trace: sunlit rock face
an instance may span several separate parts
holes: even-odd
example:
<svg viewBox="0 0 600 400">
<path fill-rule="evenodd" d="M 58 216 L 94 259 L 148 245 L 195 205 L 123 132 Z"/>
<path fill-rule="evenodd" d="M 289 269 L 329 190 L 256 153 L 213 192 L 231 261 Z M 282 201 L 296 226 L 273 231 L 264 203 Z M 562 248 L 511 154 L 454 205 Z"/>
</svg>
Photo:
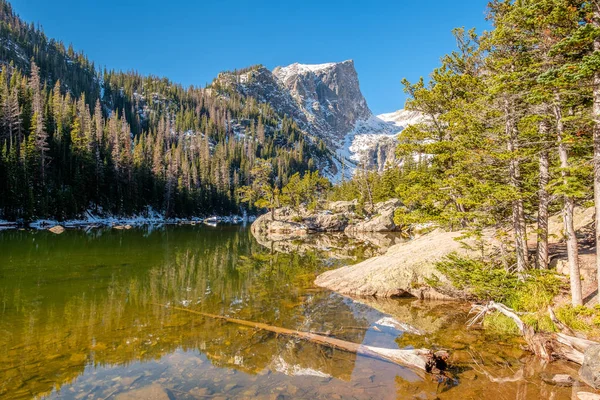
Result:
<svg viewBox="0 0 600 400">
<path fill-rule="evenodd" d="M 309 124 L 308 128 L 314 134 L 320 137 L 333 146 L 339 146 L 348 132 L 354 129 L 356 123 L 361 120 L 365 120 L 372 116 L 366 101 L 361 92 L 357 74 L 352 59 L 339 63 L 330 63 L 314 65 L 306 65 L 296 63 L 286 67 L 278 67 L 273 70 L 273 74 L 296 102 Z"/>
</svg>

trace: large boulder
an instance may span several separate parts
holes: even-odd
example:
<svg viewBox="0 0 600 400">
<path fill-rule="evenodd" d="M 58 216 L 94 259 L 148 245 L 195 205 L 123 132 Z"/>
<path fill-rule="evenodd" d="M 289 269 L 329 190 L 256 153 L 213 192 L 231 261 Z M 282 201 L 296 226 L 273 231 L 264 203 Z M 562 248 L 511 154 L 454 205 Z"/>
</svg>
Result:
<svg viewBox="0 0 600 400">
<path fill-rule="evenodd" d="M 270 214 L 265 214 L 260 216 L 253 222 L 251 226 L 251 230 L 252 234 L 256 237 L 260 237 L 265 236 L 268 231 L 268 226 L 272 219 Z"/>
<path fill-rule="evenodd" d="M 385 254 L 367 260 L 360 263 L 325 272 L 317 277 L 315 284 L 342 294 L 358 296 L 397 297 L 407 296 L 433 300 L 445 300 L 465 297 L 465 294 L 453 288 L 448 279 L 436 269 L 436 263 L 451 253 L 456 253 L 466 256 L 475 256 L 473 252 L 456 240 L 464 234 L 460 232 L 444 232 L 438 230 L 410 241 L 391 246 Z M 434 287 L 431 282 L 436 282 Z"/>
<path fill-rule="evenodd" d="M 319 232 L 340 232 L 344 230 L 348 223 L 348 218 L 343 214 L 322 214 L 324 213 L 310 216 L 304 219 L 303 222 L 310 231 Z"/>
<path fill-rule="evenodd" d="M 579 233 L 585 228 L 591 226 L 594 221 L 595 212 L 593 207 L 584 208 L 580 207 L 576 207 L 574 210 L 573 220 L 575 230 Z M 551 242 L 563 239 L 565 237 L 562 213 L 559 213 L 550 217 L 548 223 L 548 233 Z"/>
<path fill-rule="evenodd" d="M 324 210 L 311 210 L 302 205 L 296 210 L 289 207 L 278 208 L 272 213 L 265 214 L 256 219 L 252 226 L 252 232 L 255 237 L 277 234 L 281 236 L 289 235 L 296 236 L 300 234 L 319 232 L 345 232 L 349 234 L 364 232 L 393 232 L 399 230 L 394 221 L 394 213 L 402 204 L 399 200 L 393 199 L 388 201 L 375 204 L 370 214 L 371 216 L 364 220 L 360 220 L 352 225 L 349 225 L 350 221 L 357 221 L 356 211 L 358 204 L 358 200 L 331 202 L 324 205 Z"/>
<path fill-rule="evenodd" d="M 359 202 L 355 199 L 351 201 L 340 201 L 330 202 L 326 205 L 327 209 L 334 213 L 347 213 L 345 214 L 355 213 Z"/>
<path fill-rule="evenodd" d="M 392 232 L 397 231 L 399 227 L 395 224 L 394 219 L 395 211 L 403 204 L 397 199 L 392 199 L 385 202 L 378 203 L 374 205 L 373 215 L 370 219 L 356 223 L 356 224 L 348 226 L 346 229 L 348 233 L 363 232 Z"/>
<path fill-rule="evenodd" d="M 283 215 L 283 213 L 275 214 L 275 220 L 270 212 L 257 218 L 251 226 L 251 231 L 255 237 L 267 241 L 273 241 L 288 240 L 305 236 L 308 232 L 307 226 L 292 221 L 291 217 Z"/>
<path fill-rule="evenodd" d="M 302 235 L 307 233 L 306 226 L 297 223 L 286 221 L 281 221 L 277 220 L 271 222 L 268 228 L 269 233 L 281 234 L 285 234 Z"/>
<path fill-rule="evenodd" d="M 585 383 L 589 385 L 595 389 L 600 389 L 600 345 L 595 345 L 589 347 L 584 354 L 584 361 L 581 368 L 579 373 L 580 377 Z"/>
</svg>

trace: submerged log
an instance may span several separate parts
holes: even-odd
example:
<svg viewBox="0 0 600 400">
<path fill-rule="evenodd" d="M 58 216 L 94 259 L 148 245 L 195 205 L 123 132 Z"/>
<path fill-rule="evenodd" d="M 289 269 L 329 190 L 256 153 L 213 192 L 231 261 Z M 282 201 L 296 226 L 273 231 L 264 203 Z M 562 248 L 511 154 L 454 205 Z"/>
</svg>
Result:
<svg viewBox="0 0 600 400">
<path fill-rule="evenodd" d="M 574 362 L 581 365 L 584 360 L 584 353 L 590 347 L 600 343 L 574 336 L 576 333 L 558 320 L 553 311 L 549 308 L 550 317 L 555 323 L 557 327 L 561 332 L 554 333 L 550 332 L 537 332 L 530 326 L 524 323 L 515 311 L 500 303 L 491 301 L 485 305 L 476 305 L 471 309 L 477 313 L 469 322 L 468 325 L 472 326 L 484 317 L 489 312 L 496 311 L 501 313 L 515 322 L 521 334 L 527 343 L 530 351 L 541 358 L 546 361 L 552 361 L 558 359 L 563 359 Z"/>
<path fill-rule="evenodd" d="M 364 345 L 347 341 L 310 332 L 299 331 L 270 325 L 263 323 L 244 320 L 218 315 L 206 313 L 184 308 L 154 304 L 154 305 L 195 314 L 209 318 L 222 320 L 227 322 L 250 327 L 271 332 L 282 335 L 299 338 L 314 343 L 372 358 L 382 360 L 428 373 L 437 374 L 442 374 L 447 368 L 447 361 L 449 354 L 445 351 L 434 352 L 428 349 L 390 349 Z"/>
</svg>

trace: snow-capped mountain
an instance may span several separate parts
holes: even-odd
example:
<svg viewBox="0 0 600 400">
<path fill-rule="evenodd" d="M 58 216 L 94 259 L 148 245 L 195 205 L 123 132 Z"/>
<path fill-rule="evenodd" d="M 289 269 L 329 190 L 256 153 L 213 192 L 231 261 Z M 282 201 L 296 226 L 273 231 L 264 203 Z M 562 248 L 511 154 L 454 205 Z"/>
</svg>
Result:
<svg viewBox="0 0 600 400">
<path fill-rule="evenodd" d="M 322 139 L 334 155 L 334 163 L 328 172 L 332 177 L 340 179 L 342 173 L 349 175 L 356 167 L 381 170 L 387 165 L 397 163 L 395 156 L 396 138 L 398 133 L 410 124 L 422 122 L 423 118 L 419 113 L 403 110 L 378 116 L 374 116 L 361 92 L 357 73 L 352 60 L 342 62 L 311 65 L 295 63 L 285 67 L 276 67 L 272 72 L 262 66 L 258 66 L 234 73 L 222 73 L 217 79 L 220 83 L 233 88 L 239 92 L 270 104 L 278 113 L 287 115 L 296 121 L 299 127 L 312 136 Z"/>
<path fill-rule="evenodd" d="M 273 70 L 274 75 L 295 100 L 298 106 L 307 119 L 310 132 L 320 137 L 329 145 L 336 147 L 342 146 L 344 136 L 353 129 L 358 121 L 369 119 L 372 114 L 360 90 L 358 78 L 352 59 L 344 62 L 313 65 L 305 65 L 296 63 L 286 67 L 278 67 Z"/>
</svg>

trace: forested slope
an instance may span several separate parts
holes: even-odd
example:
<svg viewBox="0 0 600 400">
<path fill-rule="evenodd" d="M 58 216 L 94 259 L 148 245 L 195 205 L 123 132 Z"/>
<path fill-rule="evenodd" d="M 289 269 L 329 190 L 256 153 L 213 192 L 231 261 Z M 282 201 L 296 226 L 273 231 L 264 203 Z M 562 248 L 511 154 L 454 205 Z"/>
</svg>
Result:
<svg viewBox="0 0 600 400">
<path fill-rule="evenodd" d="M 169 217 L 241 212 L 236 188 L 251 183 L 251 170 L 257 159 L 265 159 L 270 166 L 270 181 L 276 185 L 284 185 L 292 174 L 327 166 L 331 157 L 324 145 L 299 129 L 295 122 L 252 98 L 218 88 L 185 88 L 166 79 L 153 76 L 142 76 L 136 72 L 100 71 L 83 53 L 45 36 L 43 30 L 21 20 L 6 1 L 0 0 L 0 187 L 0 219 L 71 218 L 82 215 L 86 210 L 115 215 L 127 215 L 146 212 L 149 207 Z"/>
</svg>

